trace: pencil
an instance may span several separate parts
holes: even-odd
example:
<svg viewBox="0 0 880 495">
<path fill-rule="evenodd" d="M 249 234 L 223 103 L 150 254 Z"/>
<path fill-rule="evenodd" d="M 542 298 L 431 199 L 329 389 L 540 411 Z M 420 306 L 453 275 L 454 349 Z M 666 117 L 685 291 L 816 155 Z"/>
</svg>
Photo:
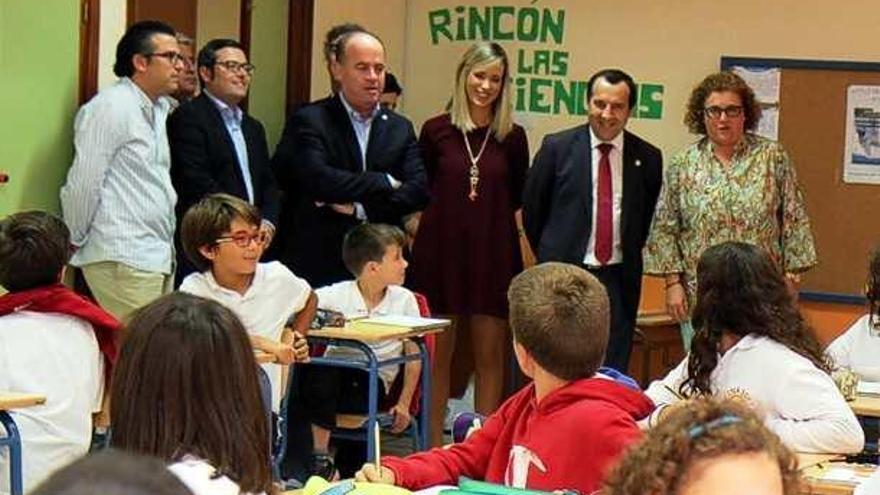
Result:
<svg viewBox="0 0 880 495">
<path fill-rule="evenodd" d="M 378 473 L 381 473 L 381 464 L 380 460 L 381 456 L 380 431 L 380 427 L 378 421 L 374 423 L 374 433 L 375 463 L 375 467 Z"/>
<path fill-rule="evenodd" d="M 673 394 L 676 398 L 680 400 L 684 400 L 684 397 L 677 392 L 672 388 L 665 384 L 662 385 L 666 388 L 666 390 Z"/>
</svg>

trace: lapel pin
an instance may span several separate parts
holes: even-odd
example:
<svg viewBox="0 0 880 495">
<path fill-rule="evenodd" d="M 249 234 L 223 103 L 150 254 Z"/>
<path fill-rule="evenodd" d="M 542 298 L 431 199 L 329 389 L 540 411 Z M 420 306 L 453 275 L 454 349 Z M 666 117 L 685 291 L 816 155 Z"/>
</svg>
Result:
<svg viewBox="0 0 880 495">
<path fill-rule="evenodd" d="M 641 165 L 641 160 L 637 159 L 635 161 L 635 165 L 636 167 L 640 167 Z"/>
<path fill-rule="evenodd" d="M 381 118 L 383 119 L 381 120 L 387 120 L 388 118 L 387 114 L 382 114 Z"/>
</svg>

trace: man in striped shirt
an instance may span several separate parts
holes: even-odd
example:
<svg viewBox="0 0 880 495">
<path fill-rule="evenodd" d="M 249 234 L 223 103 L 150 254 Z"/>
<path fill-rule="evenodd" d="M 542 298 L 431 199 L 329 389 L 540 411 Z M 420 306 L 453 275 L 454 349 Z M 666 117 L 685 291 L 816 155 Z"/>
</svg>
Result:
<svg viewBox="0 0 880 495">
<path fill-rule="evenodd" d="M 158 21 L 142 21 L 131 26 L 117 45 L 114 73 L 121 78 L 117 83 L 104 89 L 80 109 L 76 118 L 74 132 L 75 157 L 60 195 L 64 218 L 71 231 L 71 241 L 76 250 L 70 263 L 80 268 L 94 296 L 103 307 L 120 319 L 172 289 L 173 280 L 173 234 L 175 226 L 174 207 L 177 199 L 169 175 L 170 162 L 166 131 L 166 119 L 171 105 L 170 94 L 177 90 L 179 74 L 184 64 L 173 28 Z"/>
</svg>

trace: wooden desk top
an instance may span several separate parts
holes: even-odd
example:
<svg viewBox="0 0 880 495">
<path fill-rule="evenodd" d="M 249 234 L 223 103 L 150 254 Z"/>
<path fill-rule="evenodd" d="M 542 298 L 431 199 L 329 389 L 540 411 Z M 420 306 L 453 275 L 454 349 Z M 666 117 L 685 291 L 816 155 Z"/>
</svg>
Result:
<svg viewBox="0 0 880 495">
<path fill-rule="evenodd" d="M 855 413 L 855 414 L 860 416 L 875 417 L 880 417 L 880 397 L 861 395 L 857 395 L 856 399 L 848 403 Z"/>
<path fill-rule="evenodd" d="M 4 410 L 28 407 L 42 404 L 46 402 L 46 398 L 47 397 L 35 394 L 28 394 L 5 392 L 0 392 L 0 410 Z"/>
<path fill-rule="evenodd" d="M 390 339 L 403 339 L 437 333 L 445 331 L 445 328 L 417 329 L 405 327 L 391 328 L 393 327 L 385 327 L 368 330 L 354 329 L 339 327 L 326 327 L 319 330 L 313 330 L 308 333 L 308 337 L 315 337 L 346 340 L 354 340 L 365 343 L 373 343 Z"/>
<path fill-rule="evenodd" d="M 854 471 L 860 471 L 866 474 L 872 473 L 876 466 L 865 466 L 846 463 L 840 460 L 844 456 L 833 454 L 817 454 L 797 453 L 800 471 L 802 477 L 801 494 L 806 495 L 851 495 L 856 487 L 844 484 L 830 483 L 814 479 L 821 475 L 823 470 L 827 469 L 830 465 L 836 468 L 841 468 Z"/>
</svg>

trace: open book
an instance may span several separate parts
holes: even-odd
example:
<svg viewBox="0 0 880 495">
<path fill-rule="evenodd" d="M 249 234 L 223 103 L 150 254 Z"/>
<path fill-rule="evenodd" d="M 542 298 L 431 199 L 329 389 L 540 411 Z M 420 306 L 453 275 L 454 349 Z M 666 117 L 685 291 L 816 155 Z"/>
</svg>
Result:
<svg viewBox="0 0 880 495">
<path fill-rule="evenodd" d="M 351 320 L 346 327 L 354 330 L 369 331 L 374 331 L 386 329 L 401 329 L 405 328 L 415 330 L 429 330 L 437 328 L 442 328 L 450 325 L 450 320 L 444 319 L 409 316 L 390 315 L 376 316 Z"/>
</svg>

